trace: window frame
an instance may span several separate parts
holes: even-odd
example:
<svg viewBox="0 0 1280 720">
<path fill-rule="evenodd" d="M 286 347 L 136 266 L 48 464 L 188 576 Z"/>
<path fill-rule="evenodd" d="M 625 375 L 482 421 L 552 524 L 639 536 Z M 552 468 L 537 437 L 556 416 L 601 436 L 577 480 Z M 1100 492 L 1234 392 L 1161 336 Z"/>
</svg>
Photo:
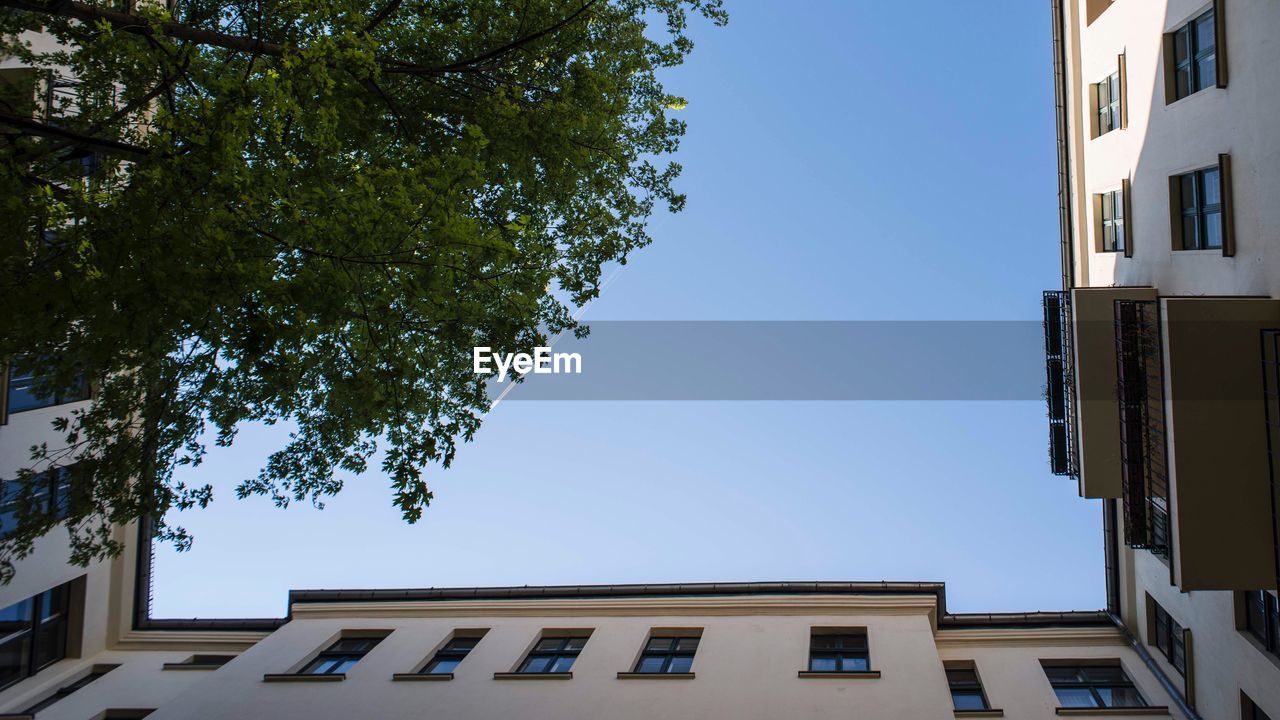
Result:
<svg viewBox="0 0 1280 720">
<path fill-rule="evenodd" d="M 1127 254 L 1128 250 L 1127 216 L 1126 207 L 1127 199 L 1123 187 L 1099 193 L 1099 218 L 1100 244 L 1101 252 Z"/>
<path fill-rule="evenodd" d="M 13 415 L 87 400 L 91 399 L 92 389 L 84 378 L 79 379 L 74 387 L 58 389 L 52 395 L 38 396 L 29 389 L 38 385 L 41 379 L 47 377 L 34 370 L 27 374 L 18 376 L 18 362 L 8 361 L 4 367 L 3 396 L 0 400 L 3 404 L 3 418 L 5 422 Z M 37 403 L 16 409 L 12 407 L 15 384 L 19 380 L 27 381 L 22 390 L 37 399 Z"/>
<path fill-rule="evenodd" d="M 454 671 L 476 647 L 483 638 L 483 635 L 459 634 L 454 634 L 438 649 L 416 673 L 420 675 L 451 675 Z M 439 672 L 436 668 L 446 662 L 455 662 L 449 670 Z M 459 649 L 453 646 L 470 641 L 470 647 Z"/>
<path fill-rule="evenodd" d="M 1172 53 L 1166 63 L 1166 71 L 1171 75 L 1168 85 L 1173 91 L 1173 97 L 1168 102 L 1175 102 L 1212 87 L 1220 87 L 1219 39 L 1220 35 L 1217 25 L 1219 18 L 1216 5 L 1211 6 L 1166 34 L 1170 37 L 1168 45 Z M 1199 28 L 1209 22 L 1213 22 L 1212 47 L 1201 47 L 1199 40 Z M 1211 59 L 1213 60 L 1214 74 L 1208 83 L 1203 76 L 1201 64 Z M 1180 82 L 1179 73 L 1186 70 L 1186 83 Z M 1179 51 L 1185 54 L 1183 61 L 1178 59 Z"/>
<path fill-rule="evenodd" d="M 1178 187 L 1178 210 L 1174 215 L 1181 224 L 1178 231 L 1181 242 L 1180 250 L 1189 251 L 1214 250 L 1224 251 L 1227 241 L 1226 199 L 1224 194 L 1223 169 L 1220 163 L 1175 175 Z M 1207 191 L 1206 179 L 1209 173 L 1216 174 L 1218 202 L 1212 204 L 1205 202 Z M 1218 244 L 1209 245 L 1207 225 L 1209 215 L 1215 215 L 1218 226 Z M 1194 231 L 1189 235 L 1187 231 L 1188 220 L 1193 222 Z M 1187 204 L 1188 186 L 1191 194 L 1190 205 Z"/>
<path fill-rule="evenodd" d="M 701 639 L 700 635 L 660 632 L 653 632 L 648 636 L 634 665 L 632 672 L 636 674 L 656 675 L 671 674 L 687 674 L 692 673 L 693 664 Z M 659 668 L 655 670 L 644 670 L 645 661 L 652 658 L 660 658 Z M 687 666 L 673 670 L 676 660 L 687 660 Z M 654 642 L 666 641 L 666 648 L 653 649 Z M 692 642 L 692 649 L 686 650 L 681 649 L 681 645 L 686 642 Z"/>
<path fill-rule="evenodd" d="M 374 650 L 387 635 L 359 634 L 348 634 L 344 633 L 302 664 L 293 674 L 300 676 L 343 676 Z M 335 649 L 342 644 L 356 641 L 368 642 L 368 646 L 363 649 Z M 315 671 L 325 662 L 335 663 L 322 671 Z M 350 659 L 350 665 L 344 664 Z"/>
<path fill-rule="evenodd" d="M 518 675 L 562 675 L 570 673 L 586 644 L 590 640 L 590 635 L 572 634 L 563 634 L 557 631 L 541 635 L 520 661 L 513 672 Z M 544 669 L 530 670 L 530 663 L 536 659 L 547 659 Z M 548 642 L 557 642 L 555 649 L 540 650 L 540 646 Z M 559 662 L 568 659 L 568 665 L 562 669 L 556 669 Z"/>
<path fill-rule="evenodd" d="M 1042 665 L 1046 677 L 1058 700 L 1060 708 L 1085 708 L 1106 709 L 1144 707 L 1152 707 L 1120 663 L 1118 661 L 1113 663 L 1104 663 L 1052 664 Z M 1054 680 L 1050 675 L 1051 670 L 1069 670 L 1076 670 L 1077 678 L 1084 678 L 1088 669 L 1113 669 L 1119 672 L 1121 679 L 1116 681 L 1080 679 L 1070 681 Z M 1139 705 L 1108 705 L 1099 691 L 1103 689 L 1112 690 L 1119 688 L 1131 690 L 1140 703 Z M 1059 690 L 1080 690 L 1087 689 L 1095 704 L 1086 706 L 1078 705 L 1064 705 Z"/>
<path fill-rule="evenodd" d="M 1243 591 L 1244 614 L 1240 629 L 1249 635 L 1263 651 L 1280 661 L 1280 598 L 1265 590 L 1255 590 L 1253 591 Z M 1255 618 L 1255 607 L 1259 612 L 1262 627 L 1256 627 L 1258 618 Z"/>
<path fill-rule="evenodd" d="M 1122 105 L 1123 99 L 1121 71 L 1118 69 L 1098 82 L 1092 84 L 1096 127 L 1095 139 L 1123 127 Z M 1106 97 L 1104 102 L 1104 88 Z"/>
<path fill-rule="evenodd" d="M 872 672 L 869 648 L 869 634 L 866 628 L 824 628 L 811 630 L 807 667 L 807 672 L 830 674 L 862 674 Z M 814 667 L 815 659 L 835 660 L 835 669 L 823 669 Z M 861 660 L 863 668 L 845 669 L 846 656 L 854 660 Z M 835 639 L 831 647 L 816 647 L 816 641 L 820 638 L 830 638 Z M 852 639 L 852 644 L 846 645 Z"/>
<path fill-rule="evenodd" d="M 1148 595 L 1149 601 L 1148 610 L 1151 614 L 1148 620 L 1148 633 L 1147 644 L 1156 648 L 1168 663 L 1185 679 L 1187 675 L 1187 666 L 1186 629 L 1182 626 L 1156 601 Z"/>
<path fill-rule="evenodd" d="M 948 688 L 952 698 L 954 710 L 958 712 L 968 712 L 991 711 L 992 707 L 987 696 L 980 676 L 975 665 L 943 666 L 948 683 Z M 975 708 L 961 708 L 956 701 L 957 692 L 971 696 L 975 691 L 982 706 Z M 958 681 L 952 677 L 952 673 L 970 673 L 973 678 L 972 682 Z"/>
<path fill-rule="evenodd" d="M 38 673 L 53 664 L 69 656 L 72 643 L 72 583 L 64 583 L 8 605 L 0 610 L 6 611 L 26 604 L 25 617 L 14 618 L 12 629 L 7 630 L 0 640 L 0 648 L 18 642 L 20 649 L 15 653 L 21 657 L 19 663 L 13 667 L 12 679 L 7 682 L 0 681 L 0 691 Z M 46 647 L 43 640 L 51 634 L 54 640 L 52 648 Z M 48 612 L 49 607 L 55 608 L 52 613 Z"/>
</svg>

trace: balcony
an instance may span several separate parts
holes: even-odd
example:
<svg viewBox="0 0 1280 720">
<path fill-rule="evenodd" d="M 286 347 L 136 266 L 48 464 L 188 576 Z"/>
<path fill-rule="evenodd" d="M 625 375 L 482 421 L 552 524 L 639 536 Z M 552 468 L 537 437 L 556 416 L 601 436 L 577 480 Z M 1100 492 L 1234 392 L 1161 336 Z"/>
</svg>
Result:
<svg viewBox="0 0 1280 720">
<path fill-rule="evenodd" d="M 1274 586 L 1276 579 L 1276 539 L 1273 519 L 1277 509 L 1272 491 L 1272 468 L 1269 429 L 1275 426 L 1277 407 L 1267 402 L 1269 388 L 1275 399 L 1274 378 L 1263 378 L 1266 360 L 1275 360 L 1274 348 L 1264 348 L 1264 341 L 1280 324 L 1280 301 L 1263 298 L 1223 298 L 1181 297 L 1160 300 L 1160 326 L 1164 360 L 1165 419 L 1167 424 L 1169 511 L 1174 579 L 1182 590 L 1249 589 Z"/>
<path fill-rule="evenodd" d="M 1118 386 L 1116 351 L 1115 302 L 1119 300 L 1156 300 L 1156 289 L 1145 287 L 1123 288 L 1075 288 L 1070 291 L 1067 325 L 1071 330 L 1064 347 L 1070 361 L 1072 385 L 1069 400 L 1075 438 L 1074 450 L 1079 492 L 1082 497 L 1117 499 L 1123 496 L 1119 409 L 1116 390 Z"/>
<path fill-rule="evenodd" d="M 1051 470 L 1056 475 L 1078 477 L 1076 457 L 1074 425 L 1074 386 L 1070 347 L 1070 307 L 1068 293 L 1061 291 L 1045 291 L 1043 295 L 1044 327 L 1047 378 L 1046 395 L 1049 423 L 1049 455 Z"/>
<path fill-rule="evenodd" d="M 1161 557 L 1169 555 L 1169 501 L 1163 372 L 1163 358 L 1158 300 L 1116 300 L 1114 304 L 1117 381 L 1116 387 L 1121 463 L 1121 477 L 1125 541 L 1130 547 L 1146 549 Z"/>
</svg>

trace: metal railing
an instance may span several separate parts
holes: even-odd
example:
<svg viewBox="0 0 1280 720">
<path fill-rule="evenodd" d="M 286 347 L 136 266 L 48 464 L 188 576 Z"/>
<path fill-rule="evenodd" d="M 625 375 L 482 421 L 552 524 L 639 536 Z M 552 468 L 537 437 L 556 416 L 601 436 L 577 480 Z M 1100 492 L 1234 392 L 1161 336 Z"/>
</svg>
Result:
<svg viewBox="0 0 1280 720">
<path fill-rule="evenodd" d="M 1169 520 L 1169 493 L 1163 379 L 1163 365 L 1158 302 L 1153 300 L 1116 300 L 1115 307 L 1118 395 L 1125 543 L 1131 547 L 1147 549 L 1166 558 L 1170 549 Z"/>
<path fill-rule="evenodd" d="M 1064 291 L 1045 291 L 1043 295 L 1044 327 L 1047 384 L 1046 391 L 1049 425 L 1049 459 L 1052 472 L 1056 475 L 1078 477 L 1077 453 L 1075 444 L 1074 385 L 1074 373 L 1072 363 L 1071 326 L 1071 312 L 1069 294 Z"/>
</svg>

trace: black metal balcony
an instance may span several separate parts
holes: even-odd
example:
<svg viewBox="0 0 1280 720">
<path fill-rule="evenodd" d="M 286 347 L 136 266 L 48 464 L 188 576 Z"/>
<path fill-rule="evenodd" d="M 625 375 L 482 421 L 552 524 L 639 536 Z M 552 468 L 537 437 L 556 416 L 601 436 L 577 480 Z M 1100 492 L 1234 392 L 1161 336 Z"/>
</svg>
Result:
<svg viewBox="0 0 1280 720">
<path fill-rule="evenodd" d="M 1166 558 L 1169 553 L 1169 493 L 1163 383 L 1163 365 L 1158 302 L 1153 300 L 1117 300 L 1115 304 L 1117 356 L 1117 386 L 1121 440 L 1120 445 L 1126 544 L 1135 548 L 1144 548 Z"/>
<path fill-rule="evenodd" d="M 1052 472 L 1056 475 L 1078 477 L 1078 468 L 1075 446 L 1074 415 L 1072 404 L 1074 395 L 1074 380 L 1071 362 L 1070 313 L 1069 295 L 1064 291 L 1045 291 L 1043 295 L 1044 327 L 1047 378 L 1046 391 L 1049 425 L 1049 459 Z"/>
</svg>

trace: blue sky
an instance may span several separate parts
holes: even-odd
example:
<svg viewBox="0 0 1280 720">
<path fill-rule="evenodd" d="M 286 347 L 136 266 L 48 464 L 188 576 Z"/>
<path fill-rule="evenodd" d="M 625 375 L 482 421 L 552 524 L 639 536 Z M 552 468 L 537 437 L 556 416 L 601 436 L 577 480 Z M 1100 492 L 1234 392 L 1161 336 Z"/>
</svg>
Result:
<svg viewBox="0 0 1280 720">
<path fill-rule="evenodd" d="M 280 616 L 290 588 L 759 580 L 935 580 L 947 582 L 950 609 L 960 611 L 1095 609 L 1104 605 L 1100 506 L 1077 498 L 1073 482 L 1047 472 L 1044 407 L 1037 402 L 508 402 L 498 406 L 449 471 L 433 470 L 435 500 L 420 523 L 408 527 L 392 507 L 386 480 L 375 473 L 352 479 L 323 512 L 302 505 L 280 512 L 263 499 L 236 501 L 230 489 L 282 441 L 281 428 L 248 428 L 230 451 L 215 451 L 195 473 L 218 491 L 213 507 L 176 518 L 197 536 L 190 552 L 158 551 L 154 611 L 160 617 Z M 668 91 L 688 97 L 681 187 L 691 198 L 686 212 L 653 221 L 654 244 L 633 257 L 584 315 L 584 320 L 1036 320 L 1041 290 L 1059 284 L 1049 5 L 1002 0 L 979 11 L 950 0 L 892 3 L 856 0 L 795 3 L 734 1 L 728 28 L 694 27 L 697 47 L 687 66 L 667 74 Z"/>
</svg>

